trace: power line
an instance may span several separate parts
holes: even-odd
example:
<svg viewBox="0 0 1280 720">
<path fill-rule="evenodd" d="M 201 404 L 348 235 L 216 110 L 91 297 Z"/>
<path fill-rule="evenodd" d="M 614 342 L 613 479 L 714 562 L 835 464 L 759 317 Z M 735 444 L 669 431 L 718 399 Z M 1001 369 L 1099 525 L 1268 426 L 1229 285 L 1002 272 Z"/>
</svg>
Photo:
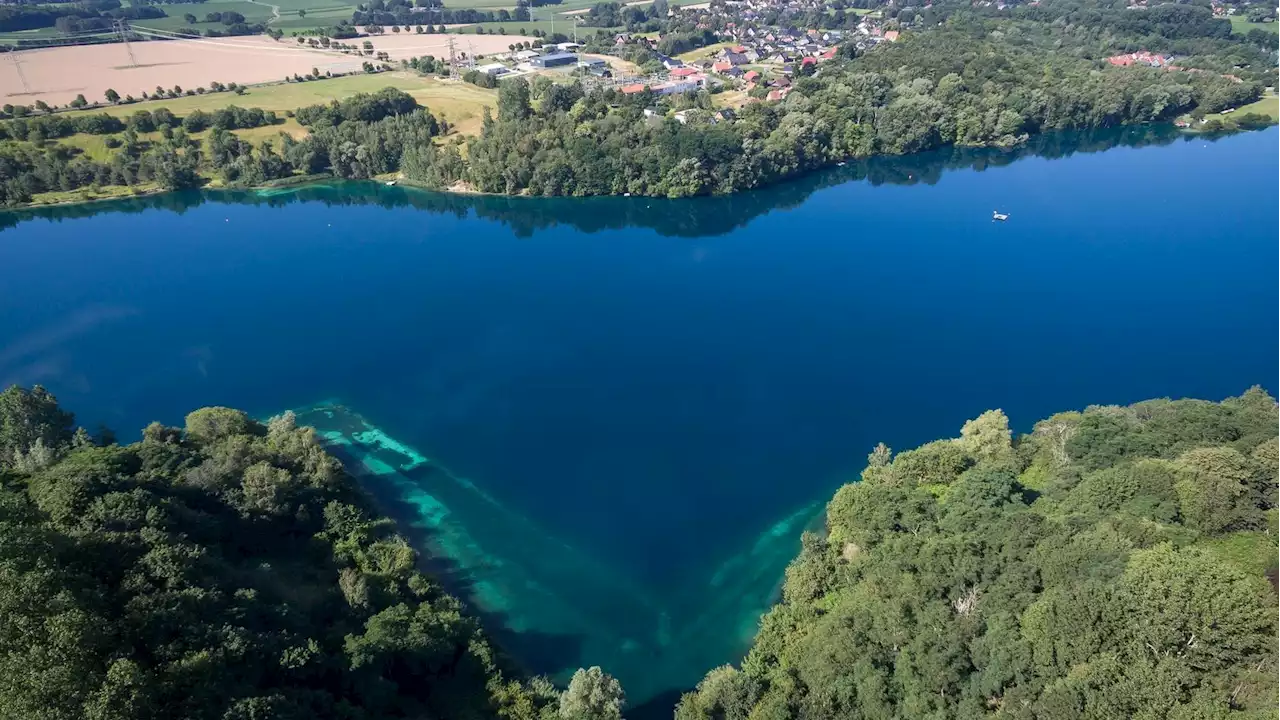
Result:
<svg viewBox="0 0 1280 720">
<path fill-rule="evenodd" d="M 9 54 L 14 66 L 23 86 L 24 94 L 32 94 L 27 80 L 21 66 L 21 61 L 19 60 L 17 52 L 10 52 Z"/>
<path fill-rule="evenodd" d="M 128 35 L 126 21 L 124 20 L 115 20 L 115 26 L 120 38 L 124 45 L 128 54 L 132 68 L 137 68 L 138 66 Z"/>
</svg>

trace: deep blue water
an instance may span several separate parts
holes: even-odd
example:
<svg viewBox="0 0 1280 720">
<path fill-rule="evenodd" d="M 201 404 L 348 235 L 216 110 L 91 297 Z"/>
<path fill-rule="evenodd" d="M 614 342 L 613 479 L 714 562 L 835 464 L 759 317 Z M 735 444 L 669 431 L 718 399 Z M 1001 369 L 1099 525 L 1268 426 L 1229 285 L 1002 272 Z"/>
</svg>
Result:
<svg viewBox="0 0 1280 720">
<path fill-rule="evenodd" d="M 336 398 L 394 437 L 447 465 L 569 543 L 660 595 L 679 596 L 774 523 L 855 477 L 876 441 L 900 449 L 958 432 L 965 419 L 1002 407 L 1019 431 L 1054 411 L 1161 396 L 1221 398 L 1256 384 L 1277 387 L 1277 132 L 1274 128 L 1212 141 L 1192 139 L 1070 155 L 1072 148 L 1107 146 L 1096 138 L 1036 148 L 1057 158 L 954 153 L 853 168 L 726 200 L 515 200 L 443 198 L 369 186 L 342 186 L 277 198 L 163 199 L 24 220 L 0 232 L 0 384 L 43 382 L 86 424 L 106 423 L 128 438 L 151 419 L 176 424 L 194 407 L 221 403 L 262 415 Z M 1007 223 L 992 223 L 991 210 L 1011 213 Z M 840 183 L 841 172 L 873 178 Z"/>
</svg>

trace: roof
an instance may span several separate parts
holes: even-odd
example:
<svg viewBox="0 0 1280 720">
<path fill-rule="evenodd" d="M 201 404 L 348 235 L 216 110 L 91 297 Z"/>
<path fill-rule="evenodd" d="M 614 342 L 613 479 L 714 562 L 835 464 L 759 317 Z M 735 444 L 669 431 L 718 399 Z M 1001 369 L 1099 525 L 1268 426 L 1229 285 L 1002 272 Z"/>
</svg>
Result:
<svg viewBox="0 0 1280 720">
<path fill-rule="evenodd" d="M 745 73 L 744 78 L 748 80 L 753 80 L 760 77 L 760 73 L 753 70 Z"/>
<path fill-rule="evenodd" d="M 889 41 L 896 41 L 900 35 L 899 31 L 895 30 L 891 30 L 884 33 L 884 38 Z"/>
<path fill-rule="evenodd" d="M 576 54 L 565 52 L 553 52 L 540 56 L 540 59 L 544 61 L 555 59 L 559 60 L 572 59 L 578 59 Z"/>
<path fill-rule="evenodd" d="M 679 67 L 672 70 L 668 73 L 672 76 L 677 77 L 688 77 L 699 73 L 696 68 L 688 67 Z"/>
<path fill-rule="evenodd" d="M 647 88 L 644 84 L 632 84 L 630 85 L 626 85 L 621 88 L 621 92 L 625 94 L 632 94 L 642 92 Z"/>
<path fill-rule="evenodd" d="M 720 61 L 722 62 L 717 62 L 712 65 L 712 69 L 718 72 L 724 72 L 728 70 L 733 67 L 732 63 L 725 61 Z"/>
</svg>

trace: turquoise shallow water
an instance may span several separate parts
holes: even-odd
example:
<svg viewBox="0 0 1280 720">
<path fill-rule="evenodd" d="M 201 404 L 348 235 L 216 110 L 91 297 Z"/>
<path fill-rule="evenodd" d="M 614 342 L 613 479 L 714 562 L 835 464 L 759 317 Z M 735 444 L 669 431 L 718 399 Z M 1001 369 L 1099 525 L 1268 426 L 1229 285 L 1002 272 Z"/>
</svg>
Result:
<svg viewBox="0 0 1280 720">
<path fill-rule="evenodd" d="M 957 432 L 965 419 L 1000 406 L 1020 429 L 1057 410 L 1166 395 L 1217 398 L 1276 381 L 1277 130 L 1191 142 L 1147 127 L 1122 133 L 1044 138 L 1016 152 L 958 151 L 854 164 L 759 193 L 699 200 L 474 198 L 355 183 L 275 193 L 182 194 L 90 207 L 0 216 L 0 382 L 45 383 L 89 425 L 104 421 L 127 437 L 154 418 L 176 424 L 191 407 L 224 403 L 264 416 L 294 407 L 321 428 L 442 573 L 481 610 L 512 651 L 538 672 L 599 663 L 618 675 L 638 702 L 688 684 L 744 647 L 806 525 L 839 482 L 855 477 L 875 441 L 900 448 Z M 1011 213 L 1008 223 L 991 223 L 991 210 Z"/>
</svg>

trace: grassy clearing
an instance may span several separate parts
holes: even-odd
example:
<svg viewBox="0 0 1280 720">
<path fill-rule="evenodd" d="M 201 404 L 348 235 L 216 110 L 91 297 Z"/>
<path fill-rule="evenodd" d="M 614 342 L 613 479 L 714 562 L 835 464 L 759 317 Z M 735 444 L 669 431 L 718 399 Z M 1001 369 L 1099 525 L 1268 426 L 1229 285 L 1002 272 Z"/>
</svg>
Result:
<svg viewBox="0 0 1280 720">
<path fill-rule="evenodd" d="M 358 75 L 301 83 L 283 83 L 250 87 L 243 96 L 225 92 L 106 107 L 70 113 L 75 114 L 106 112 L 122 118 L 138 111 L 166 108 L 181 117 L 195 110 L 212 111 L 232 105 L 243 107 L 257 107 L 283 114 L 299 107 L 347 97 L 353 94 L 375 92 L 386 87 L 394 87 L 404 91 L 438 115 L 443 115 L 459 134 L 476 134 L 480 129 L 483 106 L 497 107 L 497 91 L 458 82 L 446 82 L 409 73 L 394 72 L 374 75 Z M 241 134 L 265 131 L 271 136 L 282 130 L 300 136 L 304 131 L 290 120 L 287 124 L 236 132 Z M 98 149 L 86 139 L 85 151 L 91 153 Z"/>
<path fill-rule="evenodd" d="M 1235 114 L 1241 114 L 1254 113 L 1268 116 L 1274 121 L 1280 121 L 1280 97 L 1273 93 L 1267 95 L 1255 102 L 1236 109 Z"/>
<path fill-rule="evenodd" d="M 675 56 L 678 59 L 686 63 L 697 62 L 712 56 L 724 48 L 733 47 L 737 43 L 729 41 L 710 45 L 683 53 Z"/>
<path fill-rule="evenodd" d="M 134 186 L 104 186 L 96 190 L 90 186 L 70 191 L 56 191 L 36 194 L 32 196 L 31 206 L 55 205 L 77 203 L 118 198 L 140 196 L 160 192 L 161 188 L 157 185 L 149 183 L 141 183 Z"/>
<path fill-rule="evenodd" d="M 496 92 L 461 83 L 448 83 L 407 73 L 392 72 L 373 75 L 364 74 L 300 83 L 281 83 L 248 87 L 243 95 L 225 92 L 148 101 L 74 112 L 70 115 L 102 112 L 123 117 L 138 111 L 164 107 L 181 116 L 196 110 L 211 111 L 229 106 L 256 107 L 281 113 L 303 106 L 343 98 L 356 93 L 371 93 L 390 86 L 401 89 L 435 110 L 438 104 L 455 111 L 469 105 L 496 104 Z"/>
<path fill-rule="evenodd" d="M 1227 16 L 1231 24 L 1233 33 L 1246 34 L 1253 29 L 1260 29 L 1275 34 L 1280 32 L 1280 26 L 1277 22 L 1261 23 L 1250 22 L 1241 16 Z"/>
<path fill-rule="evenodd" d="M 1280 121 L 1280 98 L 1273 94 L 1265 97 L 1253 103 L 1238 108 L 1236 112 L 1243 113 L 1255 113 L 1268 116 L 1275 121 Z"/>
<path fill-rule="evenodd" d="M 747 91 L 743 90 L 729 90 L 712 95 L 712 101 L 714 106 L 718 108 L 724 108 L 737 109 L 742 107 L 747 103 L 748 97 Z"/>
</svg>

